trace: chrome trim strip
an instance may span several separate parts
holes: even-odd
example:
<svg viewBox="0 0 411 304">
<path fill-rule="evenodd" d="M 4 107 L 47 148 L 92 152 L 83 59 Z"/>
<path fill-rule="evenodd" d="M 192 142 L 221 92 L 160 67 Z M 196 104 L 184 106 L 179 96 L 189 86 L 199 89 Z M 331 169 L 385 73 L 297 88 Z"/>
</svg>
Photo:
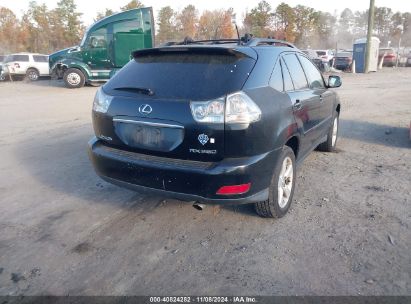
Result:
<svg viewBox="0 0 411 304">
<path fill-rule="evenodd" d="M 161 127 L 174 128 L 184 129 L 184 127 L 179 125 L 168 124 L 162 123 L 149 122 L 132 120 L 127 119 L 113 118 L 113 122 L 119 122 L 126 123 L 139 124 L 157 127 Z"/>
<path fill-rule="evenodd" d="M 104 73 L 111 72 L 111 70 L 90 70 L 91 72 L 95 72 L 99 73 L 99 72 L 103 73 L 104 71 Z"/>
</svg>

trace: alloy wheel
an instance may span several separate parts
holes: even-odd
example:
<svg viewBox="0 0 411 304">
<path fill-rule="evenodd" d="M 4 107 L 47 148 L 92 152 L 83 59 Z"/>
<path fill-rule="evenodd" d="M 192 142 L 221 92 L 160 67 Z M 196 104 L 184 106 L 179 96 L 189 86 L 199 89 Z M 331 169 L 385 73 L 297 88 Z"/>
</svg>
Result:
<svg viewBox="0 0 411 304">
<path fill-rule="evenodd" d="M 278 203 L 280 208 L 285 208 L 289 202 L 292 191 L 293 183 L 293 163 L 290 157 L 287 156 L 283 161 L 281 170 L 279 175 L 278 186 Z"/>
</svg>

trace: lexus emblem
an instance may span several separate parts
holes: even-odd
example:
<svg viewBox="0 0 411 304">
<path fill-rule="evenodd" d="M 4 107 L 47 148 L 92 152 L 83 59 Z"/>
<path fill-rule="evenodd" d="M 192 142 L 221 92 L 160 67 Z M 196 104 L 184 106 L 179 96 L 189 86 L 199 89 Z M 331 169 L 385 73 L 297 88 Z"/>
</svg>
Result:
<svg viewBox="0 0 411 304">
<path fill-rule="evenodd" d="M 139 112 L 144 115 L 147 115 L 151 113 L 152 112 L 152 108 L 151 106 L 147 104 L 144 104 L 139 107 Z"/>
</svg>

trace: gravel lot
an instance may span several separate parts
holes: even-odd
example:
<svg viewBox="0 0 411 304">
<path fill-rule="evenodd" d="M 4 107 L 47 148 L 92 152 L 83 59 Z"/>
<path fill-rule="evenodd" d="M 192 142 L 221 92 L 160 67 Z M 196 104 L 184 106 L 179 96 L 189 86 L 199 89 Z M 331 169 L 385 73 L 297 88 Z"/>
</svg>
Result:
<svg viewBox="0 0 411 304">
<path fill-rule="evenodd" d="M 91 123 L 91 104 L 96 88 L 91 87 L 75 90 L 64 89 L 61 83 L 45 80 L 30 84 L 24 82 L 0 83 L 0 295 L 7 295 L 123 295 L 359 295 L 411 295 L 411 147 L 408 131 L 411 115 L 411 68 L 400 68 L 369 74 L 343 74 L 343 87 L 338 89 L 342 102 L 341 130 L 337 153 L 313 152 L 299 170 L 296 191 L 290 214 L 279 220 L 263 219 L 256 216 L 252 206 L 226 207 L 208 207 L 203 211 L 196 211 L 190 204 L 139 194 L 105 183 L 96 176 L 87 157 L 86 145 L 93 133 Z"/>
</svg>

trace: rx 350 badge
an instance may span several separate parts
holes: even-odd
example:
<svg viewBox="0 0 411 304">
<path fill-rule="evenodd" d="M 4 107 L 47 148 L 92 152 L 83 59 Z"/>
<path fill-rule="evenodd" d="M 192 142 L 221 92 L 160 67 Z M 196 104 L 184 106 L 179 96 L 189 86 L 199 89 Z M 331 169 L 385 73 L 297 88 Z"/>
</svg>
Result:
<svg viewBox="0 0 411 304">
<path fill-rule="evenodd" d="M 200 134 L 199 136 L 198 134 L 198 140 L 203 146 L 209 142 L 212 144 L 216 143 L 215 142 L 215 138 L 209 138 L 208 135 L 204 134 Z M 198 149 L 190 148 L 189 151 L 190 153 L 205 154 L 217 154 L 217 150 L 212 150 Z"/>
</svg>

